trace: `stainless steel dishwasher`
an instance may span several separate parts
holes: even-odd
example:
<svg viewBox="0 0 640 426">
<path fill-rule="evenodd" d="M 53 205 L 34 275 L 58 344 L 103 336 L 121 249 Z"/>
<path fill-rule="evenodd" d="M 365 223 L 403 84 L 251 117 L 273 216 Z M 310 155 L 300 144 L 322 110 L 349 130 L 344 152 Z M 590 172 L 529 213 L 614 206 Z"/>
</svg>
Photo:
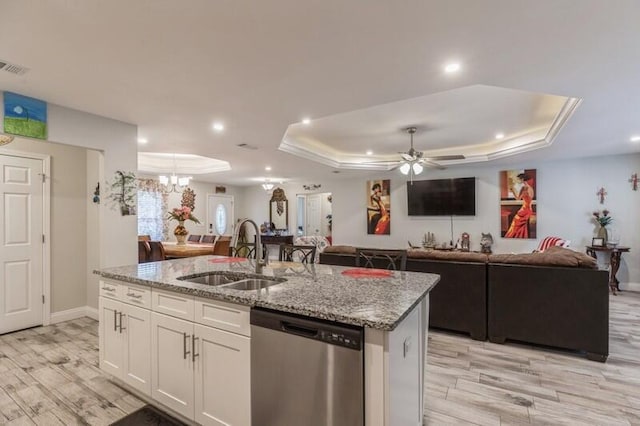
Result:
<svg viewBox="0 0 640 426">
<path fill-rule="evenodd" d="M 363 340 L 363 328 L 254 308 L 251 312 L 251 394 L 253 426 L 343 426 L 364 425 Z"/>
</svg>

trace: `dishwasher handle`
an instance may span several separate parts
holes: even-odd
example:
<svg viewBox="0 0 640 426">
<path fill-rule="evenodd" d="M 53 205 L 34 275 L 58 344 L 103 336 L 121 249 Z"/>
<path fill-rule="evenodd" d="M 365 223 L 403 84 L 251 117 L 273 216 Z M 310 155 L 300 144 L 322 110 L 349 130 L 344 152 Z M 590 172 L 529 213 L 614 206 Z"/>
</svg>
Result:
<svg viewBox="0 0 640 426">
<path fill-rule="evenodd" d="M 312 328 L 303 326 L 282 320 L 281 325 L 281 330 L 286 333 L 293 334 L 305 337 L 314 338 L 318 337 L 319 330 L 316 328 Z"/>
</svg>

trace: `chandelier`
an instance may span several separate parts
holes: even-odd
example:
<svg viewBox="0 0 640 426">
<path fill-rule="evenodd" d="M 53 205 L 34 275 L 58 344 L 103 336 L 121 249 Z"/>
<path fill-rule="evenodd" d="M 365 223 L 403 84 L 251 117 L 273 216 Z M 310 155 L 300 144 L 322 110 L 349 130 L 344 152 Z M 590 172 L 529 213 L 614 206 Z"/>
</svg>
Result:
<svg viewBox="0 0 640 426">
<path fill-rule="evenodd" d="M 267 178 L 264 183 L 262 185 L 263 189 L 268 192 L 272 190 L 274 186 L 273 182 L 272 184 Z"/>
<path fill-rule="evenodd" d="M 159 181 L 161 185 L 163 192 L 168 193 L 174 192 L 177 193 L 182 193 L 189 184 L 191 177 L 187 176 L 179 177 L 181 176 L 176 175 L 176 157 L 174 152 L 173 157 L 173 172 L 171 176 L 161 175 L 159 177 Z"/>
</svg>

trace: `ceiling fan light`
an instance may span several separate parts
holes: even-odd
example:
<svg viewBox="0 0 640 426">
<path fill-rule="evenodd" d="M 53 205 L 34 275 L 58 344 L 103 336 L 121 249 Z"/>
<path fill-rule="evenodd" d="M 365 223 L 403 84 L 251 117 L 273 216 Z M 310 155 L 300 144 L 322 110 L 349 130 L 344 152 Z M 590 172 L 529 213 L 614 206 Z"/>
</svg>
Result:
<svg viewBox="0 0 640 426">
<path fill-rule="evenodd" d="M 274 185 L 275 184 L 265 182 L 265 183 L 262 184 L 262 186 L 265 191 L 269 191 L 273 189 Z"/>
<path fill-rule="evenodd" d="M 403 175 L 407 175 L 409 172 L 411 168 L 411 166 L 409 163 L 405 163 L 400 167 L 400 171 Z"/>
<path fill-rule="evenodd" d="M 159 177 L 159 181 L 161 185 L 168 185 L 169 181 L 169 178 L 167 176 L 161 175 Z"/>
<path fill-rule="evenodd" d="M 414 174 L 418 175 L 418 174 L 422 173 L 423 169 L 424 169 L 422 165 L 418 163 L 414 163 L 412 166 Z"/>
</svg>

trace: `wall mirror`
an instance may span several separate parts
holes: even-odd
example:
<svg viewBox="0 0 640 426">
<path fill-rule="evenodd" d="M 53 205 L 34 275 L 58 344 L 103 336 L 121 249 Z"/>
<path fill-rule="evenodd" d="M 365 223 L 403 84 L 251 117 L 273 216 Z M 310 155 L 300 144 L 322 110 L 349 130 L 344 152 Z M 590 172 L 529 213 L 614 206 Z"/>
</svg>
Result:
<svg viewBox="0 0 640 426">
<path fill-rule="evenodd" d="M 275 230 L 288 230 L 288 201 L 285 195 L 284 190 L 280 188 L 275 188 L 269 203 L 270 213 L 270 222 L 272 223 Z"/>
</svg>

